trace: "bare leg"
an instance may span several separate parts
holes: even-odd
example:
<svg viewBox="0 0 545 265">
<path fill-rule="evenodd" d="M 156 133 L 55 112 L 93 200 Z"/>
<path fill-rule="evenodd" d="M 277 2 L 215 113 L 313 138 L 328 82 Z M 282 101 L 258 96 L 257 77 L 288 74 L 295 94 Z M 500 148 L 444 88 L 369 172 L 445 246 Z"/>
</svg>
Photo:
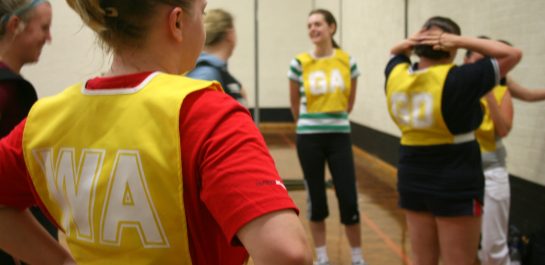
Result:
<svg viewBox="0 0 545 265">
<path fill-rule="evenodd" d="M 315 247 L 325 246 L 326 244 L 326 228 L 325 221 L 320 221 L 318 222 L 314 221 L 310 221 L 310 227 Z"/>
<path fill-rule="evenodd" d="M 358 224 L 348 225 L 345 226 L 345 232 L 348 239 L 349 243 L 352 248 L 359 247 L 361 246 L 361 228 L 359 222 Z"/>
<path fill-rule="evenodd" d="M 439 244 L 435 217 L 431 213 L 410 211 L 411 210 L 405 210 L 405 211 L 412 249 L 414 265 L 437 265 L 439 258 Z"/>
<path fill-rule="evenodd" d="M 474 265 L 478 247 L 481 225 L 481 217 L 465 216 L 460 217 L 436 217 L 441 250 L 441 254 L 444 265 Z"/>
</svg>

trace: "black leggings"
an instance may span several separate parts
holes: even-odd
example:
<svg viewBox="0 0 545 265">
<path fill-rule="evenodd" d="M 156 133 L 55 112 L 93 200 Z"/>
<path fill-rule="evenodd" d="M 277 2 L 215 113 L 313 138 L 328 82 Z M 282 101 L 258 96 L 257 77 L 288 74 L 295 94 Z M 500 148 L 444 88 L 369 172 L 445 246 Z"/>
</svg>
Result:
<svg viewBox="0 0 545 265">
<path fill-rule="evenodd" d="M 332 134 L 297 134 L 297 151 L 309 195 L 309 219 L 312 221 L 323 221 L 329 214 L 325 183 L 325 163 L 327 162 L 331 173 L 340 211 L 341 219 L 341 223 L 348 225 L 359 223 L 359 214 L 355 181 L 355 172 L 350 134 L 342 133 L 336 133 Z"/>
</svg>

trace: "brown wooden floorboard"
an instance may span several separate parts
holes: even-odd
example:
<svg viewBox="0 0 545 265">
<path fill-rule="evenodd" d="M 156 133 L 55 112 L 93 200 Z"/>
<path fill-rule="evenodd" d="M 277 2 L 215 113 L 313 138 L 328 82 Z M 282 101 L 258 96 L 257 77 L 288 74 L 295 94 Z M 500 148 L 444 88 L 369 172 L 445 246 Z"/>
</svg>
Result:
<svg viewBox="0 0 545 265">
<path fill-rule="evenodd" d="M 355 161 L 362 232 L 362 247 L 366 261 L 373 265 L 398 265 L 409 264 L 410 251 L 409 240 L 403 214 L 397 205 L 397 194 L 395 186 L 396 178 L 396 170 L 391 166 L 361 150 L 354 148 Z M 302 183 L 302 173 L 299 165 L 295 148 L 295 137 L 293 128 L 288 126 L 284 127 L 262 126 L 261 131 L 273 157 L 280 175 L 287 184 L 290 195 L 300 209 L 300 217 L 306 229 L 309 240 L 311 239 L 307 219 L 307 196 L 303 186 L 296 183 Z M 330 217 L 326 220 L 328 253 L 332 265 L 350 265 L 351 254 L 347 239 L 344 233 L 344 229 L 340 223 L 337 202 L 333 188 L 327 190 Z M 328 171 L 325 178 L 330 179 Z"/>
</svg>

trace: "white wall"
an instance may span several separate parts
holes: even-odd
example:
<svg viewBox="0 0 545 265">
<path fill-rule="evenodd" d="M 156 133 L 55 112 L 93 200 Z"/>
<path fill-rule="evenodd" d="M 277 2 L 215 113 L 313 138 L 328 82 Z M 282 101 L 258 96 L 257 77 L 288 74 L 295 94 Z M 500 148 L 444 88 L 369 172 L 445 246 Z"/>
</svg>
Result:
<svg viewBox="0 0 545 265">
<path fill-rule="evenodd" d="M 392 135 L 399 135 L 398 129 L 390 119 L 386 106 L 386 102 L 384 90 L 384 68 L 389 58 L 389 47 L 401 40 L 404 34 L 404 13 L 403 0 L 385 0 L 375 1 L 345 0 L 343 8 L 343 47 L 357 60 L 361 74 L 358 80 L 358 92 L 356 98 L 356 103 L 350 117 L 355 122 Z"/>
<path fill-rule="evenodd" d="M 287 75 L 291 59 L 299 53 L 310 48 L 308 41 L 306 27 L 306 16 L 311 9 L 311 1 L 307 0 L 285 0 L 263 1 L 259 1 L 260 12 L 259 21 L 260 65 L 259 63 L 260 72 L 259 80 L 260 88 L 260 102 L 261 107 L 268 107 L 289 106 L 289 97 L 288 80 Z"/>
<path fill-rule="evenodd" d="M 356 103 L 351 119 L 355 122 L 392 135 L 399 135 L 398 130 L 390 120 L 385 103 L 383 69 L 389 57 L 389 48 L 404 38 L 404 0 L 259 0 L 259 101 L 261 107 L 289 108 L 287 72 L 290 60 L 298 53 L 310 49 L 311 44 L 307 37 L 306 24 L 308 12 L 313 8 L 328 8 L 335 14 L 340 24 L 337 38 L 344 49 L 357 59 L 361 73 Z M 541 0 L 512 1 L 508 0 L 409 0 L 408 33 L 416 31 L 428 17 L 435 15 L 449 16 L 459 23 L 465 35 L 487 35 L 508 40 L 524 51 L 524 59 L 512 73 L 512 77 L 524 85 L 531 87 L 545 87 L 545 21 L 542 17 L 545 1 Z M 23 69 L 24 75 L 36 85 L 40 96 L 52 95 L 70 84 L 98 74 L 109 67 L 109 61 L 95 44 L 95 39 L 63 1 L 52 1 L 54 10 L 53 43 L 45 48 L 40 64 Z M 539 174 L 545 170 L 545 133 L 545 126 L 541 126 L 545 120 L 545 103 L 526 103 L 515 101 L 515 119 L 514 128 L 506 143 L 509 154 L 509 168 L 511 173 L 545 185 L 545 177 Z M 222 7 L 234 14 L 239 42 L 230 63 L 230 69 L 249 91 L 250 100 L 252 107 L 255 96 L 253 91 L 255 82 L 254 15 L 254 0 L 208 0 L 210 8 Z"/>
</svg>

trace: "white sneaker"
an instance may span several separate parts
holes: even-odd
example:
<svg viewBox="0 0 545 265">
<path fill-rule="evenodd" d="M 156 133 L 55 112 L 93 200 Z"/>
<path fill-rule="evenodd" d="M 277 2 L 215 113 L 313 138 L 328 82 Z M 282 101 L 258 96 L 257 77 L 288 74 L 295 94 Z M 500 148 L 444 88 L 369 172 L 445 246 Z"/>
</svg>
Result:
<svg viewBox="0 0 545 265">
<path fill-rule="evenodd" d="M 352 265 L 368 265 L 365 261 L 361 260 L 354 262 L 352 262 Z"/>
<path fill-rule="evenodd" d="M 329 261 L 320 261 L 322 262 L 317 261 L 312 264 L 314 265 L 330 265 Z"/>
</svg>

